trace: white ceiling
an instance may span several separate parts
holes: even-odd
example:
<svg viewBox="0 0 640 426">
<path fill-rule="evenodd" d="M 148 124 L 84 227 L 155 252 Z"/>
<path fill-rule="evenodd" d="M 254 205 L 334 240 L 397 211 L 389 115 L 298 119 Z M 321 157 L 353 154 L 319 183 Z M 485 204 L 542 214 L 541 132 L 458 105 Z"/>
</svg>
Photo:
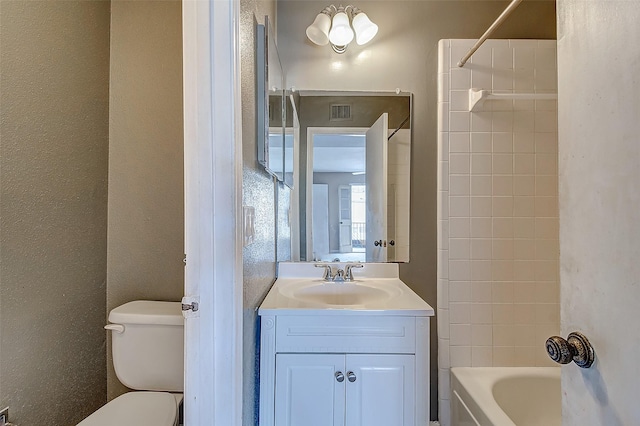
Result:
<svg viewBox="0 0 640 426">
<path fill-rule="evenodd" d="M 328 134 L 315 134 L 313 142 L 313 172 L 365 172 L 365 135 Z"/>
</svg>

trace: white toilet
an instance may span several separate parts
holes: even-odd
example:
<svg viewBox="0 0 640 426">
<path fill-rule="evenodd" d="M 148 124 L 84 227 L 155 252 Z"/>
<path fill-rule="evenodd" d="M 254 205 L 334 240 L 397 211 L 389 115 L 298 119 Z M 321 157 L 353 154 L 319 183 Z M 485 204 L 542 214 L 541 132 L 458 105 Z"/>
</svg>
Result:
<svg viewBox="0 0 640 426">
<path fill-rule="evenodd" d="M 133 301 L 113 309 L 109 315 L 109 324 L 104 327 L 112 332 L 112 351 L 114 368 L 118 379 L 126 386 L 137 391 L 124 394 L 111 401 L 81 422 L 77 426 L 177 426 L 179 422 L 179 406 L 182 401 L 184 360 L 183 347 L 184 325 L 180 302 Z"/>
</svg>

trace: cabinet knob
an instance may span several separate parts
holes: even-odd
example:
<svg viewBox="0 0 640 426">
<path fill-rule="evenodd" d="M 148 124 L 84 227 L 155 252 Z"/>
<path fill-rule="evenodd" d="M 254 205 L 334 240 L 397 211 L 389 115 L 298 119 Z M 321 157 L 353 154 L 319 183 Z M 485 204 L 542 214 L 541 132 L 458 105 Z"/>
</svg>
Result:
<svg viewBox="0 0 640 426">
<path fill-rule="evenodd" d="M 344 381 L 344 374 L 341 372 L 339 371 L 335 373 L 335 377 L 337 381 L 338 382 L 340 383 Z"/>
<path fill-rule="evenodd" d="M 382 240 L 377 240 L 375 241 L 374 242 L 374 246 L 379 247 L 377 246 L 382 246 Z"/>
<path fill-rule="evenodd" d="M 355 373 L 351 371 L 350 371 L 348 372 L 347 373 L 347 377 L 349 382 L 355 382 L 357 378 L 356 377 Z"/>
</svg>

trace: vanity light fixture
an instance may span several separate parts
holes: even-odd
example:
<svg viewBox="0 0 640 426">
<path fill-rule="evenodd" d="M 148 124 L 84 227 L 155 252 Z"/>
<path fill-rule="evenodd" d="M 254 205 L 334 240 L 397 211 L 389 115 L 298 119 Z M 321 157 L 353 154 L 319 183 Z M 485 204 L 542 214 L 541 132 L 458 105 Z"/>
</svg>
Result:
<svg viewBox="0 0 640 426">
<path fill-rule="evenodd" d="M 323 46 L 330 43 L 333 50 L 338 53 L 344 53 L 349 43 L 355 38 L 358 45 L 364 45 L 373 39 L 378 31 L 378 26 L 370 20 L 366 14 L 356 7 L 351 5 L 337 7 L 333 4 L 324 8 L 316 17 L 314 21 L 306 30 L 306 34 L 310 41 L 318 45 Z"/>
</svg>

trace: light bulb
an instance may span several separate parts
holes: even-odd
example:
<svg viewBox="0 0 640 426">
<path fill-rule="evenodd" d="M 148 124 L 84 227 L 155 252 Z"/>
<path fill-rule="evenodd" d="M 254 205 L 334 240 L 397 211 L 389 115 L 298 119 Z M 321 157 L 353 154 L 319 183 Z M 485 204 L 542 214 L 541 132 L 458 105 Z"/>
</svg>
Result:
<svg viewBox="0 0 640 426">
<path fill-rule="evenodd" d="M 322 46 L 328 44 L 329 40 L 328 32 L 331 26 L 331 19 L 326 13 L 320 12 L 316 17 L 314 21 L 306 30 L 306 34 L 310 41 L 318 45 Z"/>
<path fill-rule="evenodd" d="M 329 33 L 329 39 L 331 43 L 337 46 L 345 46 L 351 42 L 354 37 L 354 33 L 350 26 L 349 19 L 348 15 L 343 11 L 339 11 L 333 18 L 333 24 L 331 29 Z"/>
<path fill-rule="evenodd" d="M 363 45 L 369 42 L 374 38 L 378 31 L 378 26 L 371 21 L 365 13 L 359 12 L 353 19 L 353 27 L 355 31 L 356 35 L 356 41 L 358 45 Z"/>
</svg>

